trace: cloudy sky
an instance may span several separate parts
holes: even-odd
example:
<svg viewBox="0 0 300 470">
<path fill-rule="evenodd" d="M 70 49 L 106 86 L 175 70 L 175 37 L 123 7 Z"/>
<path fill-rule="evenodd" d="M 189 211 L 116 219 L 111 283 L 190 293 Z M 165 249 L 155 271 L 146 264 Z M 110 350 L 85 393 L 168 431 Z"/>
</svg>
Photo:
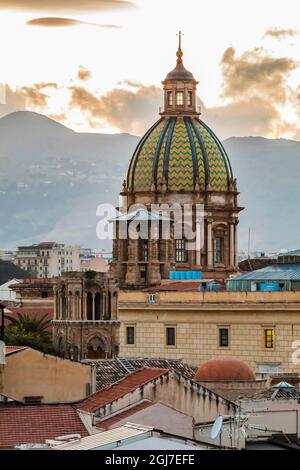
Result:
<svg viewBox="0 0 300 470">
<path fill-rule="evenodd" d="M 121 0 L 0 0 L 0 81 L 2 85 L 0 92 L 0 116 L 16 110 L 31 110 L 45 114 L 77 131 L 100 132 L 128 132 L 141 135 L 157 117 L 159 107 L 162 103 L 161 80 L 174 67 L 177 42 L 176 34 L 180 28 L 184 33 L 183 41 L 184 63 L 199 81 L 198 94 L 204 119 L 221 137 L 257 135 L 268 137 L 285 137 L 300 140 L 300 38 L 299 20 L 295 10 L 295 0 L 255 0 L 249 1 L 227 0 L 135 0 L 126 2 Z"/>
</svg>

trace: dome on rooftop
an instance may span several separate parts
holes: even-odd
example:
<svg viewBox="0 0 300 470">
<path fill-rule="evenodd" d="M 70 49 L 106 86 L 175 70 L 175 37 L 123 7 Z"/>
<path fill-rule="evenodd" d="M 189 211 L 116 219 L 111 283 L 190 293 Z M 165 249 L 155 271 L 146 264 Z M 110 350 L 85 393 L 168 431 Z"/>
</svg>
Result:
<svg viewBox="0 0 300 470">
<path fill-rule="evenodd" d="M 224 381 L 254 381 L 256 380 L 254 372 L 251 369 L 247 364 L 233 356 L 217 356 L 203 363 L 198 369 L 193 379 L 198 382 L 204 382 L 209 381 L 213 382 Z"/>
<path fill-rule="evenodd" d="M 154 184 L 158 191 L 164 181 L 169 191 L 193 191 L 196 182 L 204 188 L 214 191 L 228 191 L 231 180 L 233 176 L 229 159 L 221 142 L 209 127 L 196 116 L 164 116 L 154 124 L 142 138 L 131 160 L 127 175 L 127 186 L 130 191 L 141 192 L 149 192 Z"/>
</svg>

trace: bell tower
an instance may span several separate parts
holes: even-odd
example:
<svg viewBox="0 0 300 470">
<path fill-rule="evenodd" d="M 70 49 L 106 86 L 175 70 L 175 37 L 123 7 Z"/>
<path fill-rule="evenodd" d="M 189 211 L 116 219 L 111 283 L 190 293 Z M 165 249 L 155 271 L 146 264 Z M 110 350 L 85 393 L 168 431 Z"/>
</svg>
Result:
<svg viewBox="0 0 300 470">
<path fill-rule="evenodd" d="M 170 72 L 168 74 L 162 83 L 164 92 L 164 108 L 160 116 L 185 115 L 191 115 L 198 116 L 199 114 L 196 109 L 196 88 L 198 83 L 191 72 L 190 72 L 184 67 L 182 58 L 183 56 L 183 52 L 181 46 L 182 33 L 179 30 L 179 40 L 178 49 L 176 53 L 177 58 L 176 67 Z"/>
</svg>

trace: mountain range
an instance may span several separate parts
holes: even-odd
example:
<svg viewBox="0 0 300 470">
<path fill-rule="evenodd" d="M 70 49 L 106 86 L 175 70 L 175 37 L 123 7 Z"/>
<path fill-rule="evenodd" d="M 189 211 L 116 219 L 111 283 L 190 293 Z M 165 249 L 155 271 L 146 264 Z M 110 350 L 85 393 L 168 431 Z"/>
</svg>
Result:
<svg viewBox="0 0 300 470">
<path fill-rule="evenodd" d="M 127 134 L 77 133 L 45 116 L 32 112 L 24 111 L 10 114 L 0 119 L 0 248 L 11 248 L 23 244 L 44 241 L 56 241 L 110 250 L 110 243 L 97 240 L 96 235 L 96 207 L 103 202 L 116 204 L 129 161 L 139 137 Z M 297 212 L 300 200 L 300 142 L 281 139 L 272 140 L 259 137 L 232 138 L 224 142 L 237 180 L 240 193 L 239 204 L 245 208 L 240 217 L 239 244 L 244 250 L 247 246 L 248 232 L 250 226 L 252 250 L 274 251 L 283 248 L 298 248 L 300 243 L 300 220 Z"/>
</svg>

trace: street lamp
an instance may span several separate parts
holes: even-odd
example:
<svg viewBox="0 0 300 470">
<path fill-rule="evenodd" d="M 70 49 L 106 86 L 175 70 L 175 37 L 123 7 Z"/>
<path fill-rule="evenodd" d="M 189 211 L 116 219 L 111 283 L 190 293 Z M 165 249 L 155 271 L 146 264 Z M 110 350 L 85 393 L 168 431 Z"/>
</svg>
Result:
<svg viewBox="0 0 300 470">
<path fill-rule="evenodd" d="M 5 329 L 4 324 L 4 310 L 6 307 L 6 306 L 0 303 L 1 319 L 1 327 L 0 340 L 4 342 L 4 327 Z"/>
</svg>

